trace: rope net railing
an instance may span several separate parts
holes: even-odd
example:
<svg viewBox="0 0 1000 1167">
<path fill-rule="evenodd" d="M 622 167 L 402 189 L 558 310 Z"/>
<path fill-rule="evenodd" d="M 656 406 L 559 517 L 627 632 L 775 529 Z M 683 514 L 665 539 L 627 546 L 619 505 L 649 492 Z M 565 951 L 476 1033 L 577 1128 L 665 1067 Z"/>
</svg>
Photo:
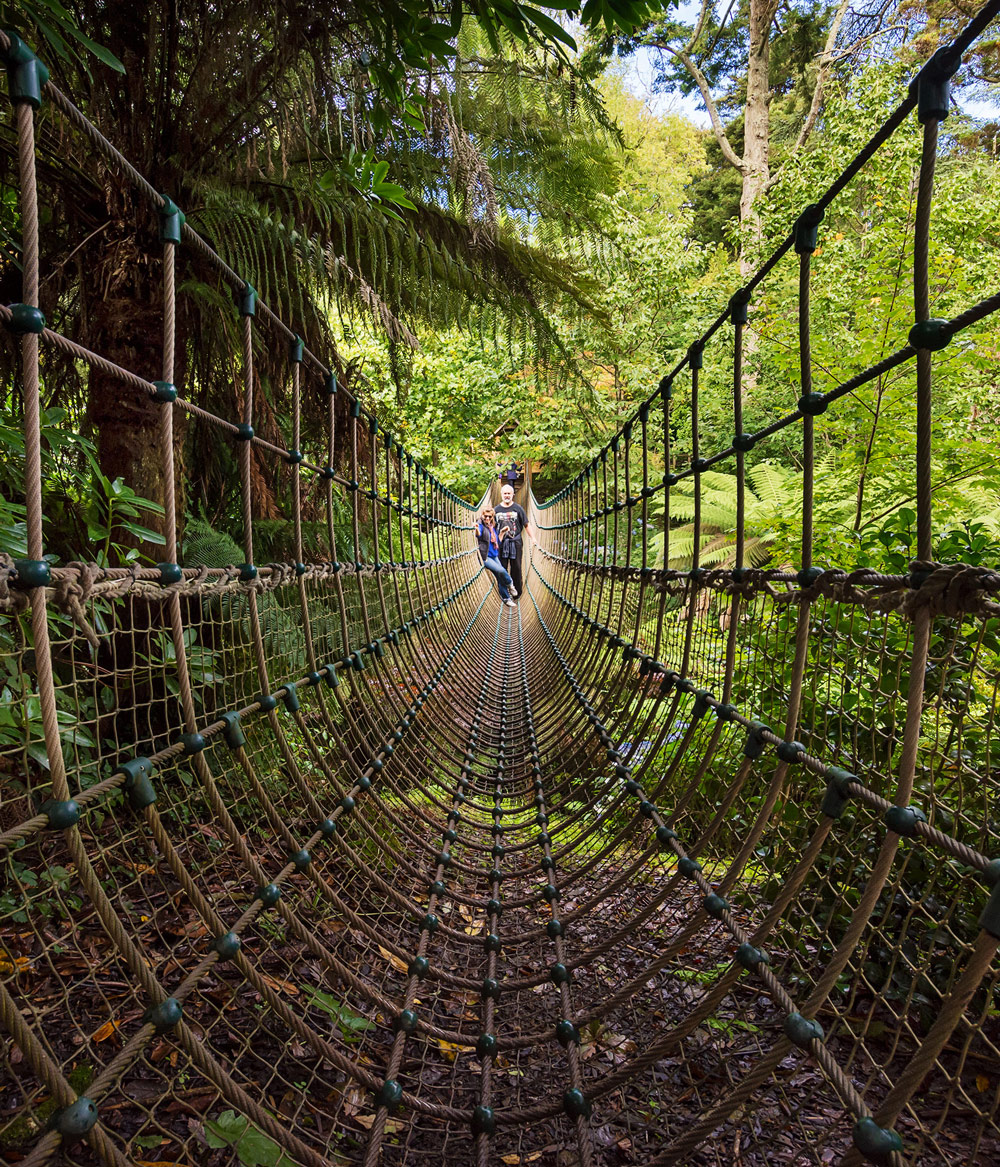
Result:
<svg viewBox="0 0 1000 1167">
<path fill-rule="evenodd" d="M 0 749 L 0 829 L 6 878 L 0 896 L 0 1151 L 7 1163 L 148 1164 L 541 1163 L 545 1164 L 988 1163 L 1000 1158 L 996 950 L 1000 928 L 993 750 L 997 676 L 986 628 L 999 612 L 995 571 L 934 562 L 930 445 L 935 352 L 1000 307 L 996 293 L 948 321 L 932 319 L 927 263 L 938 125 L 948 112 L 948 78 L 999 9 L 993 2 L 922 69 L 898 110 L 589 467 L 545 504 L 524 496 L 540 545 L 525 552 L 525 594 L 502 608 L 474 548 L 471 509 L 406 452 L 56 87 L 24 44 L 3 35 L 19 150 L 23 301 L 0 310 L 21 351 L 27 555 L 0 565 L 1 722 L 20 736 Z M 101 180 L 122 182 L 161 224 L 162 345 L 159 369 L 124 369 L 47 326 L 41 314 L 35 115 L 42 104 L 61 132 L 85 137 Z M 155 401 L 165 504 L 163 563 L 123 567 L 46 559 L 40 416 L 55 355 L 80 363 Z M 888 359 L 822 394 L 811 385 L 809 279 L 822 215 L 890 134 L 916 112 L 924 128 L 913 263 L 915 322 L 907 342 Z M 912 365 L 918 424 L 915 482 L 919 558 L 906 575 L 821 568 L 812 563 L 814 448 L 823 413 L 886 368 Z M 221 431 L 237 450 L 246 562 L 222 568 L 184 566 L 177 539 L 176 420 Z M 220 417 L 188 400 L 175 380 L 179 248 L 236 295 L 239 417 Z M 800 383 L 796 408 L 757 433 L 742 430 L 742 352 L 754 291 L 780 265 L 799 264 Z M 745 456 L 754 445 L 801 436 L 804 498 L 800 564 L 769 571 L 745 563 Z M 719 463 L 733 465 L 739 486 L 734 568 L 702 567 L 701 475 Z M 254 479 L 261 466 L 287 467 L 293 562 L 255 563 Z M 287 450 L 253 432 L 267 402 L 253 363 L 263 347 L 288 351 L 292 445 Z M 721 352 L 734 354 L 732 438 L 699 431 L 699 376 Z M 694 496 L 692 564 L 671 567 L 672 490 Z M 691 462 L 673 457 L 672 401 L 690 398 Z M 326 441 L 303 451 L 303 401 L 324 399 Z M 870 718 L 845 699 L 862 672 L 885 698 Z M 326 513 L 320 534 L 302 522 L 305 491 Z M 944 692 L 958 669 L 965 696 Z"/>
</svg>

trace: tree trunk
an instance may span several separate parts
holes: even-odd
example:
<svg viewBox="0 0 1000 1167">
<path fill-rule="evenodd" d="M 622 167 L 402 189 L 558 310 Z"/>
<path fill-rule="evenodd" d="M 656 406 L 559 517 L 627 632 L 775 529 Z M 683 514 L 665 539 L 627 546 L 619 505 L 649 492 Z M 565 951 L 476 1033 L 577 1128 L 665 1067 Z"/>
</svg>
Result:
<svg viewBox="0 0 1000 1167">
<path fill-rule="evenodd" d="M 750 39 L 747 78 L 747 90 L 744 123 L 743 179 L 740 204 L 740 218 L 743 234 L 740 254 L 741 274 L 745 279 L 751 275 L 757 261 L 757 252 L 761 234 L 760 220 L 754 208 L 769 179 L 769 117 L 770 89 L 769 84 L 770 28 L 775 12 L 775 0 L 751 0 L 749 32 Z"/>
</svg>

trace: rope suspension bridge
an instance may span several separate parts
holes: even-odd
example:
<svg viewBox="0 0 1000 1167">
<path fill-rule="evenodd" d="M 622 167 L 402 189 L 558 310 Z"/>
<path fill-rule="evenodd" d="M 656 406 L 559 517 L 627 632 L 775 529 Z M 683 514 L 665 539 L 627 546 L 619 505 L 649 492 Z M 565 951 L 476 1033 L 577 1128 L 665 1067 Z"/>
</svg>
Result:
<svg viewBox="0 0 1000 1167">
<path fill-rule="evenodd" d="M 24 740 L 0 754 L 0 833 L 6 873 L 0 903 L 0 1150 L 6 1163 L 41 1164 L 545 1164 L 986 1163 L 1000 1161 L 997 949 L 1000 915 L 994 743 L 997 679 L 983 638 L 1000 611 L 996 571 L 934 560 L 931 471 L 934 355 L 1000 308 L 999 292 L 947 320 L 932 317 L 928 262 L 939 125 L 948 114 L 950 76 L 1000 8 L 993 2 L 921 69 L 895 112 L 591 464 L 552 499 L 523 498 L 538 535 L 517 608 L 502 607 L 475 551 L 472 510 L 404 449 L 64 95 L 23 41 L 0 35 L 16 122 L 23 235 L 23 301 L 0 309 L 21 356 L 27 556 L 0 560 L 0 647 L 9 714 Z M 160 226 L 163 338 L 160 374 L 123 368 L 48 327 L 41 311 L 35 126 L 43 102 L 64 132 L 85 137 L 100 175 L 124 183 Z M 156 402 L 166 499 L 164 561 L 156 566 L 53 565 L 46 556 L 39 368 L 56 352 Z M 812 387 L 810 281 L 823 215 L 893 132 L 915 115 L 923 127 L 913 255 L 914 327 L 892 355 L 822 394 Z M 891 369 L 915 367 L 917 559 L 903 575 L 813 564 L 814 445 L 823 413 Z M 175 379 L 178 250 L 184 247 L 231 288 L 238 306 L 242 417 L 221 417 L 187 400 Z M 178 543 L 174 423 L 217 428 L 238 451 L 246 562 L 221 568 L 184 566 Z M 743 348 L 757 287 L 797 264 L 800 374 L 796 407 L 756 433 L 743 431 Z M 745 457 L 754 446 L 801 439 L 803 510 L 800 563 L 766 571 L 746 564 Z M 291 467 L 294 563 L 255 563 L 254 459 Z M 725 463 L 738 481 L 735 567 L 703 567 L 702 475 Z M 291 449 L 255 434 L 261 399 L 253 359 L 262 346 L 288 349 Z M 734 362 L 732 431 L 706 449 L 699 423 L 699 377 L 723 353 Z M 671 496 L 676 487 L 694 492 L 693 555 L 688 570 L 670 568 Z M 304 489 L 325 500 L 329 559 L 310 556 L 301 518 Z M 328 411 L 325 447 L 301 450 L 303 400 L 320 394 Z M 874 675 L 882 706 L 869 720 L 844 698 L 863 668 Z M 691 461 L 674 458 L 671 404 L 689 396 Z M 959 669 L 966 696 L 946 708 L 943 678 Z"/>
</svg>

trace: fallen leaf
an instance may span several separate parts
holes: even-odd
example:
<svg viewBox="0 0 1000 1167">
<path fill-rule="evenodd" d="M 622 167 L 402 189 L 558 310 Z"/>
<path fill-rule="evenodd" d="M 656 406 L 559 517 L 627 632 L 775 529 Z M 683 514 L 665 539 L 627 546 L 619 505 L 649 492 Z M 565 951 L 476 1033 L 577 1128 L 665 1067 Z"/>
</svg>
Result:
<svg viewBox="0 0 1000 1167">
<path fill-rule="evenodd" d="M 273 977 L 267 973 L 263 973 L 262 978 L 271 988 L 277 991 L 283 991 L 292 996 L 298 995 L 300 990 L 295 984 Z"/>
<path fill-rule="evenodd" d="M 976 1077 L 976 1087 L 979 1092 L 984 1093 L 990 1088 L 990 1079 L 985 1075 L 979 1073 Z"/>
<path fill-rule="evenodd" d="M 91 1038 L 94 1042 L 99 1043 L 108 1040 L 117 1033 L 119 1026 L 117 1021 L 109 1020 L 99 1027 L 99 1029 L 92 1034 Z"/>
<path fill-rule="evenodd" d="M 373 1115 L 352 1115 L 353 1120 L 361 1125 L 367 1130 L 371 1130 L 377 1116 Z M 387 1119 L 385 1123 L 385 1133 L 390 1134 L 397 1133 L 405 1128 L 405 1124 L 401 1121 L 392 1119 Z"/>
<path fill-rule="evenodd" d="M 459 1054 L 466 1047 L 437 1038 L 437 1043 L 447 1061 L 454 1062 Z"/>
<path fill-rule="evenodd" d="M 388 963 L 397 971 L 405 974 L 408 973 L 408 966 L 403 961 L 381 945 L 379 945 L 379 952 Z"/>
</svg>

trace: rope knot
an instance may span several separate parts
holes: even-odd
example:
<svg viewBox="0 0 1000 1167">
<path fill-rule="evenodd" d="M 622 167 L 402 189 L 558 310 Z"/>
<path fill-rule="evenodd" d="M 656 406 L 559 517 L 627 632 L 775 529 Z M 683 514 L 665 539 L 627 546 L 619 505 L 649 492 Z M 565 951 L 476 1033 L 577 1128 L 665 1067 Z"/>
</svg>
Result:
<svg viewBox="0 0 1000 1167">
<path fill-rule="evenodd" d="M 987 598 L 1000 591 L 1000 574 L 993 569 L 966 564 L 941 564 L 930 561 L 911 561 L 911 589 L 903 603 L 903 611 L 911 617 L 921 609 L 927 609 L 931 615 L 961 616 L 972 613 L 995 614 L 998 606 Z"/>
</svg>

